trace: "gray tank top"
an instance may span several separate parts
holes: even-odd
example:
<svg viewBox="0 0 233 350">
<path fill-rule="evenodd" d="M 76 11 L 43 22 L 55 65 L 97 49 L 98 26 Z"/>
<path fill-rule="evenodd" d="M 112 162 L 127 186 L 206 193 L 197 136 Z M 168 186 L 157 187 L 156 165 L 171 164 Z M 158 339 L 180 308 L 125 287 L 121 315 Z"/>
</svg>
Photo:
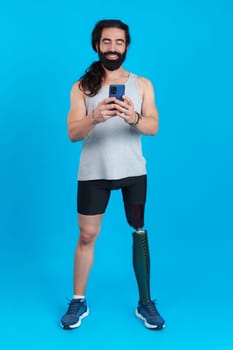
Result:
<svg viewBox="0 0 233 350">
<path fill-rule="evenodd" d="M 145 160 L 142 153 L 141 139 L 141 135 L 135 127 L 129 125 L 120 118 L 116 116 L 102 123 L 96 124 L 92 131 L 83 141 L 78 174 L 78 180 L 93 180 L 102 179 L 111 180 L 134 176 L 138 176 L 146 174 Z M 135 111 L 141 113 L 142 98 L 140 94 L 136 75 L 130 73 L 129 77 L 125 85 L 125 93 L 133 102 Z M 91 113 L 98 103 L 107 97 L 109 92 L 109 86 L 101 88 L 97 94 L 93 97 L 86 96 L 86 100 L 87 114 Z"/>
</svg>

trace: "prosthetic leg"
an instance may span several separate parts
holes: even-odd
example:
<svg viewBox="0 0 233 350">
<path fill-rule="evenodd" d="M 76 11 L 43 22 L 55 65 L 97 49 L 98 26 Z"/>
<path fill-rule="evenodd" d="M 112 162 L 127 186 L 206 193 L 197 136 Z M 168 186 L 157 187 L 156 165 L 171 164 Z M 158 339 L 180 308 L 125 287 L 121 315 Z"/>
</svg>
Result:
<svg viewBox="0 0 233 350">
<path fill-rule="evenodd" d="M 144 225 L 144 205 L 142 204 L 133 205 L 125 204 L 126 214 L 128 223 L 137 230 L 133 233 L 133 265 L 137 282 L 139 293 L 139 302 L 137 307 L 135 313 L 137 317 L 144 321 L 145 327 L 158 330 L 165 328 L 165 322 L 159 313 L 157 309 L 154 301 L 151 301 L 150 290 L 150 258 L 147 234 L 147 231 L 142 229 Z"/>
<path fill-rule="evenodd" d="M 150 300 L 150 259 L 148 241 L 147 235 L 147 231 L 141 230 L 137 230 L 133 234 L 133 265 L 136 278 L 139 291 L 139 302 L 145 302 Z"/>
<path fill-rule="evenodd" d="M 150 258 L 148 240 L 147 235 L 147 231 L 142 229 L 144 225 L 144 204 L 129 204 L 125 203 L 125 209 L 127 220 L 130 226 L 134 227 L 136 230 L 133 234 L 133 265 L 138 287 L 139 293 L 139 298 L 140 302 L 145 302 L 150 300 Z"/>
</svg>

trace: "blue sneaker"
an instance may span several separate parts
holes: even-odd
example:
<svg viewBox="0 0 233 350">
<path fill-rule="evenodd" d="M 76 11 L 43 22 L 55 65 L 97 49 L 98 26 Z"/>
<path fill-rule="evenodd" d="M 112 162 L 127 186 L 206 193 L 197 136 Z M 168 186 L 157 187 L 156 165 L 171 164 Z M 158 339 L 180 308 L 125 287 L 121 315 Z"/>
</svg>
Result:
<svg viewBox="0 0 233 350">
<path fill-rule="evenodd" d="M 150 329 L 154 329 L 159 330 L 164 328 L 165 326 L 165 322 L 163 318 L 160 315 L 157 309 L 156 310 L 155 302 L 153 301 L 150 301 L 146 302 L 139 302 L 138 306 L 136 309 L 136 316 L 144 321 L 145 328 L 146 327 Z"/>
<path fill-rule="evenodd" d="M 69 304 L 69 307 L 65 315 L 62 317 L 61 322 L 61 327 L 65 329 L 71 329 L 79 327 L 81 325 L 81 321 L 83 318 L 88 316 L 89 312 L 89 310 L 86 304 L 86 300 L 84 299 L 72 299 Z"/>
</svg>

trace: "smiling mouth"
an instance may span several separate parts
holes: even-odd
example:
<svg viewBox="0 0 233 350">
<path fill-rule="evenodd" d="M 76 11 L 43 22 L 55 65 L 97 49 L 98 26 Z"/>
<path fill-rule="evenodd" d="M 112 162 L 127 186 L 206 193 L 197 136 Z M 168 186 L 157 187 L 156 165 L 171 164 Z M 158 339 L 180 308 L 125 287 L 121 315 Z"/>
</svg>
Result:
<svg viewBox="0 0 233 350">
<path fill-rule="evenodd" d="M 106 56 L 108 59 L 114 59 L 112 60 L 118 59 L 118 56 L 114 54 L 110 54 Z"/>
</svg>

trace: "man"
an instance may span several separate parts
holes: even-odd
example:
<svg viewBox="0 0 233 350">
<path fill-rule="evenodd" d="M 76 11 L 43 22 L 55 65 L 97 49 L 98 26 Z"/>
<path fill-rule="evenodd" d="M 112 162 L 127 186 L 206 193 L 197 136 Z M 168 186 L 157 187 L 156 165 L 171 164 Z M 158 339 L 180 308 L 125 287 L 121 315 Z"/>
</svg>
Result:
<svg viewBox="0 0 233 350">
<path fill-rule="evenodd" d="M 154 135 L 158 128 L 158 113 L 155 105 L 153 88 L 150 81 L 128 72 L 122 67 L 130 42 L 129 30 L 127 25 L 118 20 L 102 20 L 97 23 L 92 33 L 92 47 L 98 53 L 99 61 L 93 63 L 79 81 L 73 85 L 71 93 L 71 104 L 68 119 L 68 133 L 72 142 L 83 140 L 83 147 L 79 165 L 77 202 L 78 210 L 78 222 L 80 233 L 75 255 L 74 268 L 74 294 L 66 314 L 62 317 L 61 326 L 65 329 L 72 329 L 80 326 L 82 319 L 88 315 L 89 311 L 86 303 L 85 292 L 89 273 L 92 265 L 94 252 L 94 245 L 100 231 L 102 221 L 112 190 L 121 189 L 127 221 L 136 230 L 133 234 L 133 264 L 139 291 L 139 301 L 136 311 L 136 316 L 143 320 L 146 327 L 152 329 L 161 329 L 166 325 L 150 296 L 150 262 L 147 232 L 143 229 L 144 223 L 144 211 L 146 196 L 146 174 L 145 161 L 141 149 L 141 135 Z M 109 87 L 112 84 L 125 86 L 125 93 L 122 100 L 115 97 L 109 97 Z"/>
</svg>

